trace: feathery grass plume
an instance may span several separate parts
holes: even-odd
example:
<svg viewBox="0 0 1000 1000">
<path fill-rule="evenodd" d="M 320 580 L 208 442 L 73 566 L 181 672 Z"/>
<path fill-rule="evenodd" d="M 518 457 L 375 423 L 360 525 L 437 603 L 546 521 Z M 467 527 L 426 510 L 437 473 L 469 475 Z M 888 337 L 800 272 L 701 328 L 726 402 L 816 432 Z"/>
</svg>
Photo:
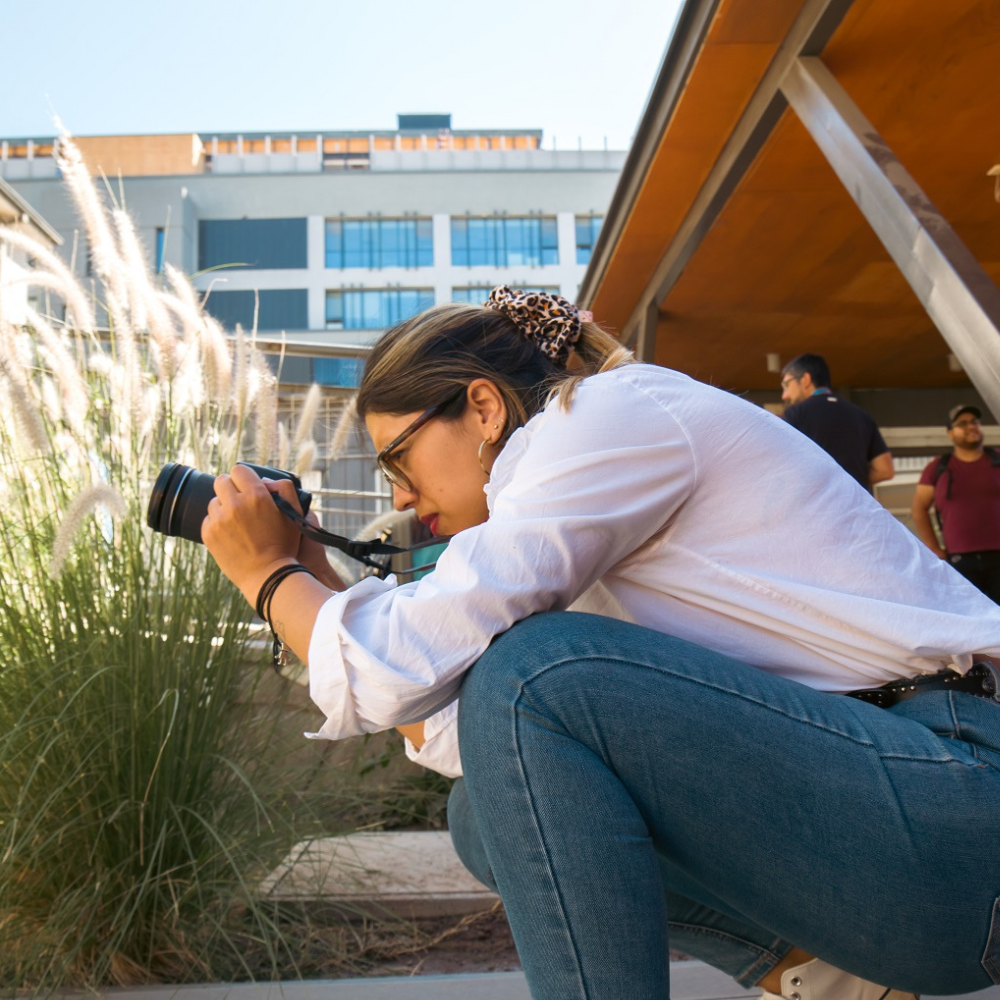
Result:
<svg viewBox="0 0 1000 1000">
<path fill-rule="evenodd" d="M 360 564 L 352 560 L 350 561 L 339 553 L 328 548 L 325 551 L 327 562 L 345 584 L 350 585 L 358 581 Z"/>
<path fill-rule="evenodd" d="M 112 359 L 105 349 L 101 348 L 94 351 L 87 356 L 87 370 L 105 379 L 109 376 L 114 364 Z"/>
<path fill-rule="evenodd" d="M 293 439 L 293 446 L 299 446 L 313 435 L 314 426 L 322 400 L 322 389 L 317 383 L 313 383 L 307 392 Z"/>
<path fill-rule="evenodd" d="M 205 365 L 206 379 L 217 398 L 223 399 L 228 397 L 232 386 L 233 364 L 231 345 L 219 322 L 209 315 L 203 315 L 200 329 L 201 349 Z"/>
<path fill-rule="evenodd" d="M 85 295 L 71 271 L 57 255 L 31 237 L 8 226 L 2 226 L 0 230 L 0 241 L 31 255 L 37 262 L 35 273 L 42 269 L 59 282 L 57 290 L 68 310 L 67 324 L 84 333 L 91 334 L 94 329 L 93 313 Z"/>
<path fill-rule="evenodd" d="M 117 335 L 128 338 L 132 333 L 127 311 L 129 298 L 128 287 L 107 211 L 98 195 L 91 176 L 78 149 L 66 131 L 57 142 L 56 161 L 64 180 L 67 184 L 85 229 L 93 270 L 105 286 L 105 305 Z"/>
<path fill-rule="evenodd" d="M 75 435 L 83 438 L 85 431 L 85 422 L 89 407 L 89 390 L 79 370 L 77 360 L 68 349 L 60 336 L 41 315 L 28 305 L 25 318 L 39 340 L 38 350 L 49 366 L 61 389 L 67 422 Z"/>
<path fill-rule="evenodd" d="M 38 382 L 42 410 L 49 424 L 53 426 L 59 426 L 63 421 L 64 412 L 63 401 L 53 378 L 49 376 L 42 375 Z"/>
<path fill-rule="evenodd" d="M 161 300 L 181 321 L 185 338 L 197 335 L 203 316 L 202 305 L 198 300 L 186 276 L 171 264 L 164 262 L 164 275 L 170 288 L 174 289 L 172 293 L 162 289 L 159 293 Z"/>
<path fill-rule="evenodd" d="M 358 537 L 362 539 L 370 539 L 382 536 L 385 531 L 393 532 L 407 522 L 416 520 L 415 512 L 411 510 L 403 511 L 390 510 L 375 517 L 365 524 Z"/>
<path fill-rule="evenodd" d="M 144 445 L 151 442 L 155 439 L 155 426 L 161 416 L 163 399 L 160 387 L 154 384 L 146 385 L 142 400 L 142 418 L 138 436 L 142 452 L 147 454 L 148 450 Z"/>
<path fill-rule="evenodd" d="M 252 357 L 252 368 L 257 385 L 254 396 L 255 450 L 257 463 L 266 465 L 271 461 L 275 451 L 277 432 L 277 381 L 263 355 L 255 352 Z"/>
<path fill-rule="evenodd" d="M 5 288 L 23 284 L 39 289 L 53 292 L 66 304 L 70 320 L 75 309 L 89 309 L 82 290 L 71 276 L 68 281 L 63 275 L 46 270 L 34 268 L 13 279 L 7 279 L 2 286 Z M 84 332 L 92 334 L 92 329 Z"/>
<path fill-rule="evenodd" d="M 174 408 L 181 413 L 201 408 L 208 398 L 212 398 L 210 392 L 206 387 L 205 372 L 197 342 L 185 341 L 178 348 L 178 364 L 173 378 L 169 384 Z"/>
<path fill-rule="evenodd" d="M 98 483 L 87 487 L 75 496 L 64 514 L 55 535 L 49 566 L 49 573 L 54 579 L 60 575 L 67 558 L 72 550 L 74 541 L 81 528 L 87 520 L 99 507 L 103 507 L 120 520 L 127 516 L 126 502 L 119 492 L 106 483 Z"/>
<path fill-rule="evenodd" d="M 311 471 L 313 467 L 316 455 L 316 442 L 311 439 L 304 442 L 299 446 L 294 467 L 292 471 L 300 477 Z"/>
<path fill-rule="evenodd" d="M 279 421 L 278 426 L 278 454 L 277 458 L 278 468 L 287 469 L 290 458 L 291 449 L 290 440 L 286 423 L 283 421 Z"/>
<path fill-rule="evenodd" d="M 170 318 L 170 314 L 150 279 L 150 266 L 139 242 L 131 217 L 123 209 L 113 209 L 112 216 L 118 235 L 123 263 L 130 278 L 133 306 L 133 319 L 137 327 L 148 331 L 150 347 L 153 351 L 157 369 L 168 379 L 176 368 L 176 344 L 177 332 Z"/>
<path fill-rule="evenodd" d="M 13 356 L 5 349 L 4 338 L 0 335 L 0 381 L 4 382 L 8 387 L 12 413 L 21 432 L 21 438 L 17 443 L 21 445 L 21 439 L 27 445 L 26 451 L 38 453 L 49 449 L 49 442 L 39 404 L 33 396 L 28 383 Z M 0 324 L 0 334 L 4 325 Z"/>
<path fill-rule="evenodd" d="M 236 423 L 241 424 L 247 412 L 250 391 L 249 374 L 249 363 L 247 339 L 241 325 L 238 322 L 235 326 L 234 339 L 235 343 L 232 388 L 232 404 L 236 417 Z"/>
<path fill-rule="evenodd" d="M 58 143 L 56 153 L 57 163 L 72 195 L 86 232 L 94 272 L 103 284 L 103 303 L 107 312 L 114 339 L 114 349 L 125 377 L 116 381 L 117 397 L 114 405 L 128 409 L 137 424 L 141 419 L 141 360 L 138 353 L 130 308 L 131 301 L 141 296 L 132 291 L 132 279 L 121 257 L 108 210 L 100 197 L 79 151 L 65 130 Z"/>
<path fill-rule="evenodd" d="M 357 426 L 356 394 L 352 394 L 344 403 L 340 411 L 329 445 L 328 460 L 331 462 L 341 458 Z"/>
</svg>

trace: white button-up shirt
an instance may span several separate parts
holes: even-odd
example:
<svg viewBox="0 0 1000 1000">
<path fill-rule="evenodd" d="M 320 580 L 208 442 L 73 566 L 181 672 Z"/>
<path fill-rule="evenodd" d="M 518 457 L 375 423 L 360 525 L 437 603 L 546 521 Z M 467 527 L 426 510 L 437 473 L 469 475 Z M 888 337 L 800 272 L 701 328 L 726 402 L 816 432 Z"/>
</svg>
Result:
<svg viewBox="0 0 1000 1000">
<path fill-rule="evenodd" d="M 487 490 L 489 521 L 455 535 L 432 573 L 409 585 L 369 578 L 328 600 L 319 613 L 309 648 L 310 696 L 327 717 L 316 737 L 335 739 L 426 719 L 424 749 L 409 754 L 421 763 L 452 776 L 461 772 L 455 730 L 455 698 L 463 675 L 496 635 L 533 613 L 570 607 L 637 622 L 827 692 L 852 690 L 944 668 L 969 669 L 973 652 L 1000 654 L 1000 608 L 929 551 L 815 444 L 765 410 L 666 368 L 632 364 L 582 381 L 568 411 L 555 400 L 511 437 L 494 466 Z"/>
</svg>

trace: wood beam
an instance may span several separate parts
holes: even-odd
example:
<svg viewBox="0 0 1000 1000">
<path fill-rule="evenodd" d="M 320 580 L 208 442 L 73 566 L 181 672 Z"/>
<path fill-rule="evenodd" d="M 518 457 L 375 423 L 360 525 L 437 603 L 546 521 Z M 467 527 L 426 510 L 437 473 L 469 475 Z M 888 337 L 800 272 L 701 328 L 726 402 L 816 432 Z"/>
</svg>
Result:
<svg viewBox="0 0 1000 1000">
<path fill-rule="evenodd" d="M 669 244 L 643 294 L 623 328 L 628 329 L 642 325 L 650 302 L 660 307 L 779 121 L 787 103 L 780 87 L 790 67 L 803 53 L 810 54 L 821 52 L 852 6 L 854 0 L 805 0 L 802 10 L 777 52 L 681 226 Z M 593 273 L 601 273 L 594 266 Z"/>
<path fill-rule="evenodd" d="M 807 55 L 791 61 L 781 85 L 782 92 L 893 259 L 995 417 L 1000 418 L 1000 290 L 819 58 Z"/>
</svg>

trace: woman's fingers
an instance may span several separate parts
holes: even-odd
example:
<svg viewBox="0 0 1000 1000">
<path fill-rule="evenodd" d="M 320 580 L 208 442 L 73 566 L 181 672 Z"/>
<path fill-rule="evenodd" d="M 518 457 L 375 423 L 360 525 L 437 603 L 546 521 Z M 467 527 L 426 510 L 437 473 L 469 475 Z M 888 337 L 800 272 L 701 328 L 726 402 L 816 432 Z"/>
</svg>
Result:
<svg viewBox="0 0 1000 1000">
<path fill-rule="evenodd" d="M 289 480 L 278 480 L 264 479 L 262 481 L 265 487 L 272 493 L 277 493 L 294 507 L 297 512 L 301 514 L 302 510 L 298 496 L 298 492 L 294 484 Z"/>
</svg>

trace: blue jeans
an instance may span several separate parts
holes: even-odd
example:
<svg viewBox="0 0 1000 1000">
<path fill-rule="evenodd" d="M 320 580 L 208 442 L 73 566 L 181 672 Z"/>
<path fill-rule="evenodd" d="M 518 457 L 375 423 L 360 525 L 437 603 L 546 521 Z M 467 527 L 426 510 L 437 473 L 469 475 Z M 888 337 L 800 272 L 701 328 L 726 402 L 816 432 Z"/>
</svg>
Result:
<svg viewBox="0 0 1000 1000">
<path fill-rule="evenodd" d="M 747 986 L 757 983 L 794 945 L 856 975 L 902 990 L 941 994 L 972 992 L 1000 980 L 1000 704 L 958 692 L 929 692 L 887 711 L 851 698 L 819 692 L 680 640 L 630 624 L 578 613 L 554 612 L 524 620 L 496 640 L 469 673 L 460 695 L 459 730 L 465 780 L 456 784 L 449 807 L 452 838 L 470 870 L 501 893 L 534 1000 L 661 1000 L 669 995 L 668 943 L 713 964 Z"/>
</svg>

